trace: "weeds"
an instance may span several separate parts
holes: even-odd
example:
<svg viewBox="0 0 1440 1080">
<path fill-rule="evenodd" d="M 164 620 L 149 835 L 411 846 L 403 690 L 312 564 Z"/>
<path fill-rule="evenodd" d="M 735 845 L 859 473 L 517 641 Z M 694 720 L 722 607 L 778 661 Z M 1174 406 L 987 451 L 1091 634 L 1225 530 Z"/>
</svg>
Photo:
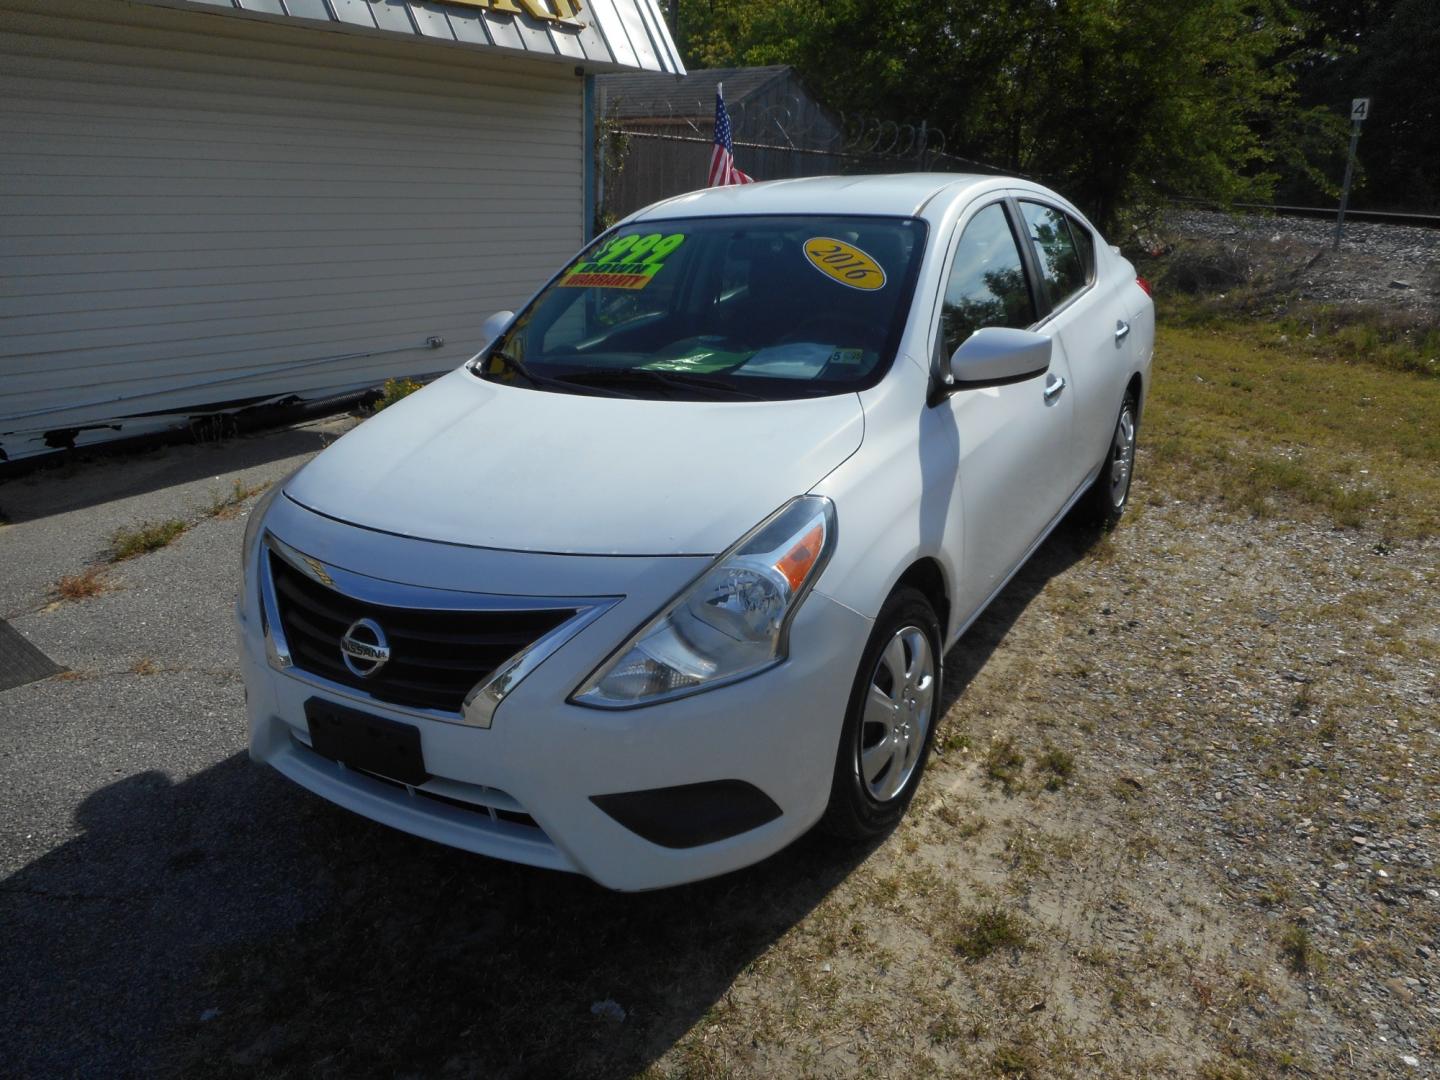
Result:
<svg viewBox="0 0 1440 1080">
<path fill-rule="evenodd" d="M 941 750 L 945 753 L 957 752 L 966 753 L 972 748 L 972 740 L 968 731 L 951 734 L 946 734 L 941 741 Z"/>
<path fill-rule="evenodd" d="M 1075 768 L 1074 755 L 1048 743 L 1036 762 L 1036 767 L 1039 772 L 1046 775 L 1042 786 L 1048 791 L 1060 790 L 1073 775 Z"/>
<path fill-rule="evenodd" d="M 53 590 L 56 597 L 64 601 L 75 601 L 92 598 L 108 590 L 110 586 L 104 567 L 92 566 L 76 574 L 63 576 L 56 582 Z"/>
<path fill-rule="evenodd" d="M 1287 963 L 1296 974 L 1307 974 L 1315 968 L 1317 955 L 1311 942 L 1309 933 L 1305 926 L 1297 922 L 1291 922 L 1283 931 L 1280 938 L 1280 950 Z"/>
<path fill-rule="evenodd" d="M 111 537 L 110 563 L 118 563 L 166 547 L 187 530 L 189 524 L 179 519 L 170 519 L 156 523 L 145 523 L 133 529 L 117 529 Z"/>
<path fill-rule="evenodd" d="M 1111 785 L 1111 793 L 1122 801 L 1128 802 L 1140 797 L 1143 791 L 1143 786 L 1140 781 L 1132 777 L 1118 777 Z"/>
<path fill-rule="evenodd" d="M 423 383 L 404 377 L 387 379 L 383 385 L 379 398 L 370 409 L 371 414 L 377 413 L 419 390 L 423 387 Z"/>
<path fill-rule="evenodd" d="M 996 1049 L 991 1056 L 990 1066 L 995 1076 L 1009 1080 L 1030 1080 L 1041 1075 L 1044 1064 L 1039 1054 L 1033 1046 L 1023 1043 L 1014 1043 Z"/>
<path fill-rule="evenodd" d="M 1298 717 L 1310 711 L 1314 704 L 1314 695 L 1309 683 L 1303 683 L 1293 699 L 1290 706 L 1291 715 Z"/>
<path fill-rule="evenodd" d="M 202 513 L 205 518 L 230 518 L 252 497 L 264 491 L 268 485 L 262 484 L 247 486 L 239 478 L 233 482 L 232 489 L 228 492 L 217 492 L 212 494 L 211 501 Z"/>
<path fill-rule="evenodd" d="M 952 939 L 954 950 L 960 957 L 973 961 L 981 960 L 1002 949 L 1022 950 L 1027 942 L 1027 935 L 1019 916 L 997 905 L 971 908 L 959 915 Z"/>
<path fill-rule="evenodd" d="M 1018 749 L 1013 738 L 1008 735 L 1001 739 L 993 740 L 983 760 L 983 765 L 986 776 L 990 779 L 1000 783 L 1008 795 L 1021 788 L 1021 776 L 1025 760 L 1024 754 Z"/>
<path fill-rule="evenodd" d="M 948 827 L 950 837 L 965 839 L 978 835 L 986 827 L 986 819 L 975 812 L 953 806 L 948 803 L 941 802 L 935 809 L 935 816 Z"/>
</svg>

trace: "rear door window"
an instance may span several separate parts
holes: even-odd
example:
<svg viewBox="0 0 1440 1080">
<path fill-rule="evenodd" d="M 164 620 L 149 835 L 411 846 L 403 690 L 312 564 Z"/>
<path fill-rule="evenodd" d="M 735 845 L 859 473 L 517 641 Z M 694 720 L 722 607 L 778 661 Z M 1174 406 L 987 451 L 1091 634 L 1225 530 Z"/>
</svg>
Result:
<svg viewBox="0 0 1440 1080">
<path fill-rule="evenodd" d="M 1033 246 L 1045 294 L 1052 307 L 1059 307 L 1085 288 L 1089 279 L 1064 213 L 1052 207 L 1029 201 L 1021 201 L 1019 205 Z"/>
</svg>

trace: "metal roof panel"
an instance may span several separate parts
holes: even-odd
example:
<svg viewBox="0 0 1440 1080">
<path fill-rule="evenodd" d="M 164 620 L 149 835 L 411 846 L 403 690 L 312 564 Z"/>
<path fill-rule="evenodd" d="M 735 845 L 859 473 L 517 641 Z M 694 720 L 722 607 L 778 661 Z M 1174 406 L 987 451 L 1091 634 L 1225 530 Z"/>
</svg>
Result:
<svg viewBox="0 0 1440 1080">
<path fill-rule="evenodd" d="M 415 26 L 404 0 L 368 0 L 378 29 L 408 34 L 415 34 L 419 32 Z"/>
<path fill-rule="evenodd" d="M 166 4 L 300 20 L 309 23 L 325 22 L 456 43 L 466 47 L 501 49 L 576 61 L 607 71 L 626 69 L 683 77 L 685 70 L 656 0 L 579 0 L 580 11 L 575 24 L 539 18 L 530 13 L 535 4 L 550 4 L 552 0 L 522 0 L 520 14 L 509 12 L 471 0 L 147 0 Z"/>
<path fill-rule="evenodd" d="M 371 28 L 376 27 L 376 23 L 370 4 L 363 0 L 330 0 L 330 5 L 338 21 Z"/>
</svg>

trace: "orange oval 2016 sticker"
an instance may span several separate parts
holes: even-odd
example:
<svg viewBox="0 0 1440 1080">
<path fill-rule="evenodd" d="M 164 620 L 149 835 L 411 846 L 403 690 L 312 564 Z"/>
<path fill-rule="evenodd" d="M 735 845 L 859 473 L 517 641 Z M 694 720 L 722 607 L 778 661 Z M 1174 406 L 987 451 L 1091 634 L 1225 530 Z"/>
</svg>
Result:
<svg viewBox="0 0 1440 1080">
<path fill-rule="evenodd" d="M 806 241 L 804 251 L 809 262 L 819 271 L 838 282 L 847 286 L 866 291 L 878 290 L 886 284 L 886 272 L 872 257 L 852 245 L 832 238 L 817 237 Z"/>
</svg>

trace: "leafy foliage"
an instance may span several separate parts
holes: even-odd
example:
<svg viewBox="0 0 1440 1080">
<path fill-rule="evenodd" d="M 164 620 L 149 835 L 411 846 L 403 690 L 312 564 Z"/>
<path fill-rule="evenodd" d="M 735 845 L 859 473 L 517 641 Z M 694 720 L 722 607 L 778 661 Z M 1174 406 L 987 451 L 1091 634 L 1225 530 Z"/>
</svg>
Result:
<svg viewBox="0 0 1440 1080">
<path fill-rule="evenodd" d="M 1298 86 L 1299 100 L 1344 130 L 1352 97 L 1371 97 L 1372 107 L 1357 148 L 1359 168 L 1351 205 L 1362 207 L 1440 210 L 1440 81 L 1434 77 L 1440 66 L 1440 14 L 1434 0 L 1295 0 L 1307 19 L 1308 30 Z M 1324 151 L 1310 155 L 1317 168 L 1289 168 L 1279 194 L 1295 201 L 1334 196 L 1344 169 L 1345 146 L 1332 141 Z"/>
<path fill-rule="evenodd" d="M 1277 177 L 1277 161 L 1293 170 L 1342 138 L 1331 111 L 1299 106 L 1295 92 L 1296 67 L 1306 44 L 1299 19 L 1287 0 L 951 0 L 895 0 L 880 7 L 863 0 L 773 0 L 765 5 L 736 0 L 682 6 L 682 37 L 691 63 L 702 66 L 792 63 L 823 100 L 844 111 L 907 120 L 925 119 L 951 133 L 950 150 L 1049 183 L 1066 192 L 1103 227 L 1112 225 L 1124 207 L 1150 204 L 1167 195 L 1196 195 L 1222 200 L 1269 197 Z"/>
<path fill-rule="evenodd" d="M 379 397 L 370 408 L 372 413 L 378 412 L 394 404 L 413 393 L 423 388 L 423 384 L 407 377 L 388 378 L 383 385 Z"/>
</svg>

